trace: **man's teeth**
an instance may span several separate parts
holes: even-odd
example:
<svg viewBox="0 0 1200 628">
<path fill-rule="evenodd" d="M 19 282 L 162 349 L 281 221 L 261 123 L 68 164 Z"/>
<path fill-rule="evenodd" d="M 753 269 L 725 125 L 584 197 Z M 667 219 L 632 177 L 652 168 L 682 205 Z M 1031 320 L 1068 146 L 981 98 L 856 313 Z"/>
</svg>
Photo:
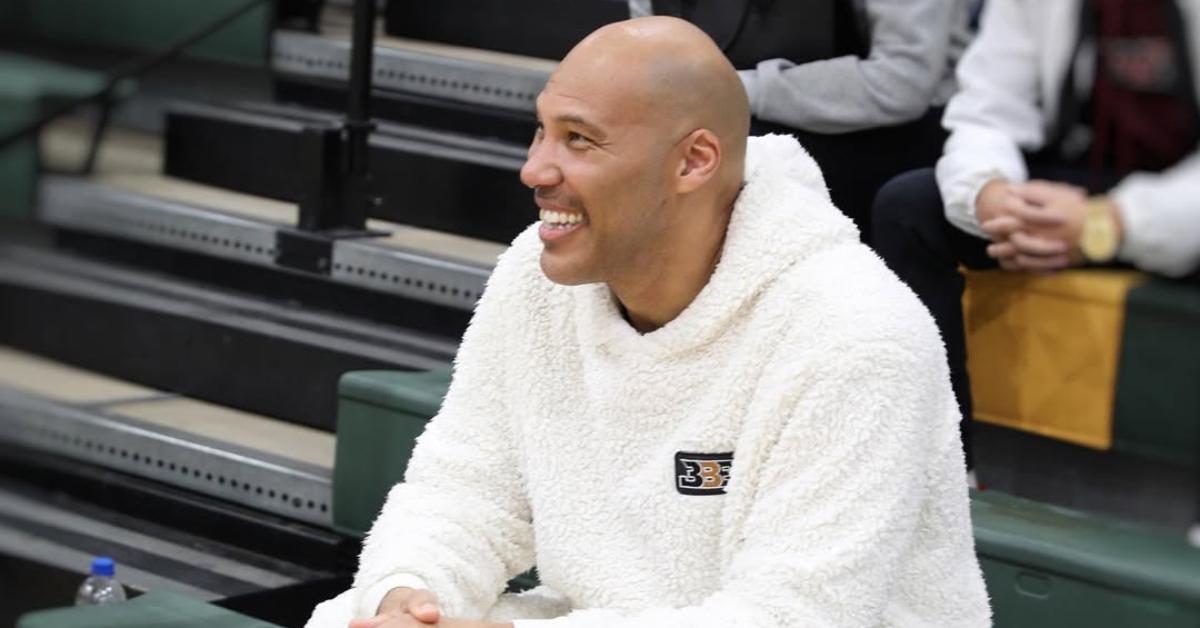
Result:
<svg viewBox="0 0 1200 628">
<path fill-rule="evenodd" d="M 576 214 L 546 210 L 540 210 L 539 215 L 540 220 L 545 223 L 559 225 L 567 225 L 579 223 L 583 221 L 583 214 Z"/>
</svg>

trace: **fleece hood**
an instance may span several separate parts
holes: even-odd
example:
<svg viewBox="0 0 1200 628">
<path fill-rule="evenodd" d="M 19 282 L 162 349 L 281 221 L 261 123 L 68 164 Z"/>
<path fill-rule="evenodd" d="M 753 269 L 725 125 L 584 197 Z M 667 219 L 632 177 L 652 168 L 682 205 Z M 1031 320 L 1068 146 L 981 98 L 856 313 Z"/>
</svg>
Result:
<svg viewBox="0 0 1200 628">
<path fill-rule="evenodd" d="M 734 206 L 720 259 L 707 285 L 676 319 L 649 334 L 639 334 L 624 321 L 607 285 L 598 284 L 576 289 L 589 293 L 577 302 L 581 309 L 577 313 L 597 343 L 613 345 L 614 350 L 655 360 L 705 344 L 721 333 L 734 315 L 754 299 L 787 268 L 805 258 L 840 245 L 858 243 L 858 229 L 832 203 L 819 166 L 793 137 L 773 134 L 748 139 L 744 184 Z"/>
</svg>

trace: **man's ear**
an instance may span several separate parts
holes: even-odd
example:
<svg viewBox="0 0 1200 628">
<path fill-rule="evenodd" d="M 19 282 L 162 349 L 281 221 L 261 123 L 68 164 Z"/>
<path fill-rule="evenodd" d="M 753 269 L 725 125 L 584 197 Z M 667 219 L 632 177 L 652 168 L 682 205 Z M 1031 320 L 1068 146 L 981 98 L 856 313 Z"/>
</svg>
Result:
<svg viewBox="0 0 1200 628">
<path fill-rule="evenodd" d="M 690 193 L 700 188 L 716 174 L 722 159 L 722 151 L 719 140 L 713 132 L 702 128 L 692 132 L 681 141 L 682 157 L 677 182 L 677 192 L 682 193 Z"/>
</svg>

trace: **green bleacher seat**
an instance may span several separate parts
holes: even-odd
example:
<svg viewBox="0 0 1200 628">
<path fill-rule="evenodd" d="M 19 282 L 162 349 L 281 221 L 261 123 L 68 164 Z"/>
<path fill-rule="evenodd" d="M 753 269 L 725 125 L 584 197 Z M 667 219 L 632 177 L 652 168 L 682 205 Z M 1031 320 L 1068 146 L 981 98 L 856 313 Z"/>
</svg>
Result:
<svg viewBox="0 0 1200 628">
<path fill-rule="evenodd" d="M 18 620 L 16 628 L 278 628 L 278 626 L 181 595 L 165 591 L 152 591 L 128 601 L 98 606 L 73 607 L 32 612 L 25 615 Z"/>
<path fill-rule="evenodd" d="M 336 450 L 333 477 L 333 520 L 335 528 L 344 533 L 359 536 L 364 535 L 377 515 L 390 488 L 402 479 L 416 438 L 421 434 L 427 421 L 437 413 L 449 385 L 450 373 L 449 369 L 424 372 L 366 371 L 347 373 L 339 382 Z"/>
<path fill-rule="evenodd" d="M 1142 526 L 1022 499 L 994 491 L 972 492 L 971 504 L 977 553 L 983 568 L 997 628 L 1150 627 L 1177 628 L 1200 626 L 1200 552 L 1178 537 Z M 341 531 L 361 537 L 369 527 L 392 485 L 401 479 L 415 440 L 439 407 L 451 377 L 448 370 L 425 372 L 368 371 L 345 374 L 339 385 L 338 440 L 334 474 L 334 521 Z M 160 618 L 170 616 L 178 627 L 261 628 L 267 624 L 219 608 L 163 592 L 152 592 L 134 601 L 100 609 L 61 609 L 28 614 L 17 628 L 56 628 L 165 625 Z M 515 581 L 516 589 L 531 586 L 535 581 L 528 573 Z"/>
<path fill-rule="evenodd" d="M 154 51 L 164 49 L 195 30 L 244 4 L 245 0 L 208 0 L 201 2 L 142 0 L 4 0 L 0 15 L 6 21 L 0 24 L 0 32 L 16 32 L 25 37 L 64 46 L 86 46 L 139 51 Z M 265 2 L 189 49 L 184 56 L 261 68 L 266 65 L 273 18 L 273 3 Z"/>
<path fill-rule="evenodd" d="M 972 512 L 977 549 L 994 608 L 997 628 L 1137 626 L 1200 627 L 1200 552 L 1178 538 L 1141 526 L 1047 505 L 992 491 L 972 493 Z M 334 476 L 334 517 L 343 530 L 361 534 L 369 527 L 391 486 L 402 478 L 408 454 L 426 421 L 436 413 L 449 381 L 449 372 L 411 373 L 377 371 L 346 374 L 340 383 L 338 450 Z"/>
<path fill-rule="evenodd" d="M 382 506 L 390 488 L 402 479 L 415 441 L 424 429 L 425 425 L 438 411 L 450 382 L 451 370 L 446 369 L 425 372 L 367 371 L 348 373 L 339 382 L 336 453 L 333 478 L 333 519 L 335 528 L 344 533 L 362 537 L 366 533 Z M 517 576 L 510 584 L 510 590 L 519 591 L 537 586 L 536 574 L 530 572 Z"/>
<path fill-rule="evenodd" d="M 983 567 L 997 627 L 1046 628 L 1101 627 L 1200 627 L 1200 550 L 1190 547 L 1184 539 L 1142 526 L 1052 506 L 993 491 L 972 494 L 972 513 L 977 553 Z"/>
<path fill-rule="evenodd" d="M 105 78 L 101 73 L 17 55 L 0 53 L 0 135 L 14 130 L 33 121 L 42 111 L 46 101 L 84 97 L 96 91 L 104 84 Z M 37 139 L 32 137 L 0 149 L 0 198 L 0 217 L 20 219 L 29 216 L 32 211 L 38 171 Z M 119 86 L 117 97 L 132 92 L 134 83 L 129 81 Z"/>
<path fill-rule="evenodd" d="M 1200 467 L 1200 362 L 1200 283 L 1156 279 L 1130 290 L 1127 298 L 1113 422 L 1113 445 L 1115 449 L 1187 466 Z"/>
</svg>

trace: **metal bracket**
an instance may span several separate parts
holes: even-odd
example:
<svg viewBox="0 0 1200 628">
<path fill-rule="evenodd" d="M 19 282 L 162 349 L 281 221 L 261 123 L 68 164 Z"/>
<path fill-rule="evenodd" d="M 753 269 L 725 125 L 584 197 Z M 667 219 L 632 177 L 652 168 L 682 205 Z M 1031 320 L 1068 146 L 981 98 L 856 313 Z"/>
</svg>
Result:
<svg viewBox="0 0 1200 628">
<path fill-rule="evenodd" d="M 276 264 L 284 267 L 309 273 L 328 275 L 331 267 L 334 238 L 321 233 L 295 229 L 279 228 L 276 233 Z"/>
<path fill-rule="evenodd" d="M 305 126 L 300 135 L 299 172 L 301 192 L 299 202 L 299 229 L 306 231 L 320 231 L 344 225 L 345 218 L 342 214 L 343 186 L 343 173 L 345 169 L 345 155 L 342 149 L 344 141 L 342 129 L 336 125 Z"/>
</svg>

